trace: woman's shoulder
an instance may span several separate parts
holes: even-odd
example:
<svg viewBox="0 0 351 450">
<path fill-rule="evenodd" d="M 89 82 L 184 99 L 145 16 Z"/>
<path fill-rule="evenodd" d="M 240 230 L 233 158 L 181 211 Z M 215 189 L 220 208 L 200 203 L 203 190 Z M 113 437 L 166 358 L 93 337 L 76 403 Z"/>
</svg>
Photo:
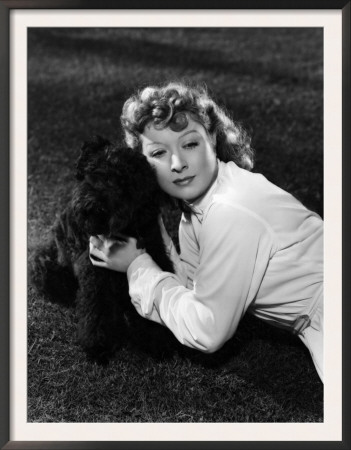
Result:
<svg viewBox="0 0 351 450">
<path fill-rule="evenodd" d="M 222 168 L 222 179 L 207 211 L 207 218 L 212 222 L 217 220 L 223 223 L 230 220 L 237 225 L 254 228 L 258 230 L 262 227 L 273 236 L 279 236 L 279 241 L 284 240 L 287 235 L 296 235 L 297 231 L 313 229 L 317 226 L 322 228 L 322 221 L 318 215 L 309 210 L 298 200 L 290 194 L 267 180 L 263 175 L 249 172 L 230 163 L 226 163 Z"/>
<path fill-rule="evenodd" d="M 229 162 L 225 163 L 221 162 L 220 165 L 217 188 L 212 198 L 212 203 L 230 205 L 238 208 L 252 210 L 259 212 L 261 203 L 269 203 L 272 189 L 271 184 L 263 175 L 257 173 L 253 173 L 239 167 L 233 162 Z"/>
<path fill-rule="evenodd" d="M 233 161 L 226 162 L 220 161 L 219 164 L 219 174 L 218 178 L 219 184 L 224 185 L 228 185 L 228 184 L 234 188 L 237 187 L 245 187 L 246 185 L 257 186 L 261 189 L 265 184 L 267 189 L 269 186 L 279 188 L 272 184 L 263 174 L 256 172 L 251 171 L 240 167 Z"/>
<path fill-rule="evenodd" d="M 273 210 L 280 209 L 306 209 L 294 196 L 268 180 L 263 174 L 246 170 L 239 167 L 232 161 L 227 163 L 221 163 L 220 175 L 215 200 L 250 209 L 258 214 L 265 216 Z"/>
<path fill-rule="evenodd" d="M 217 223 L 223 230 L 227 227 L 238 228 L 243 227 L 247 229 L 263 229 L 271 231 L 270 225 L 263 214 L 261 214 L 260 210 L 253 208 L 234 200 L 234 193 L 232 195 L 228 192 L 224 194 L 215 194 L 211 203 L 204 214 L 203 221 L 204 225 Z"/>
</svg>

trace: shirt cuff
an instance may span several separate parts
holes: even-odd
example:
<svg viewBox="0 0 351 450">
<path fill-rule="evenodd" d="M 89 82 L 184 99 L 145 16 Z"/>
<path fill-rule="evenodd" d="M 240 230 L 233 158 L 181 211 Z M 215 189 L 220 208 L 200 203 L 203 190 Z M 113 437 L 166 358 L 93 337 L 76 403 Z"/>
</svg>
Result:
<svg viewBox="0 0 351 450">
<path fill-rule="evenodd" d="M 127 275 L 128 281 L 129 283 L 132 276 L 132 275 L 136 270 L 145 268 L 146 269 L 153 269 L 157 270 L 161 272 L 161 270 L 148 253 L 143 253 L 133 260 L 133 261 L 129 266 L 127 270 Z"/>
<path fill-rule="evenodd" d="M 135 259 L 128 268 L 127 275 L 129 286 L 129 292 L 132 303 L 139 314 L 152 320 L 160 322 L 158 315 L 154 308 L 155 294 L 155 289 L 160 282 L 165 279 L 174 275 L 168 272 L 163 272 L 160 268 L 146 252 Z"/>
</svg>

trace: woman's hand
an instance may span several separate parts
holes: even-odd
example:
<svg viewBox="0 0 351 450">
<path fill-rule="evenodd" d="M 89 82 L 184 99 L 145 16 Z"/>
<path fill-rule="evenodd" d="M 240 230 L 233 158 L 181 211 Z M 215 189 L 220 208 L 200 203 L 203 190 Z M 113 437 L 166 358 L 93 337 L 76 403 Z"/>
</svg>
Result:
<svg viewBox="0 0 351 450">
<path fill-rule="evenodd" d="M 139 256 L 145 252 L 145 249 L 138 249 L 136 245 L 137 242 L 135 238 L 125 237 L 121 241 L 107 239 L 100 235 L 98 236 L 91 236 L 89 244 L 90 260 L 94 266 L 108 269 L 120 272 L 126 272 L 130 264 Z"/>
</svg>

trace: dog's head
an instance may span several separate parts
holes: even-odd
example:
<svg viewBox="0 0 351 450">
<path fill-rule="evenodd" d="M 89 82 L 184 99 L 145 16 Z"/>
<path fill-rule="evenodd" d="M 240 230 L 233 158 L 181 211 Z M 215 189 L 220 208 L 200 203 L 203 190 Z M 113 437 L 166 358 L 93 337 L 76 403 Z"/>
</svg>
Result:
<svg viewBox="0 0 351 450">
<path fill-rule="evenodd" d="M 146 224 L 149 218 L 157 216 L 163 196 L 162 192 L 158 185 L 154 171 L 143 154 L 129 148 L 120 147 L 98 136 L 92 140 L 83 144 L 77 163 L 76 177 L 78 182 L 73 194 L 72 204 L 76 221 L 83 231 L 90 235 L 96 235 L 100 234 L 114 238 L 120 233 L 133 236 L 138 236 L 138 228 Z"/>
</svg>

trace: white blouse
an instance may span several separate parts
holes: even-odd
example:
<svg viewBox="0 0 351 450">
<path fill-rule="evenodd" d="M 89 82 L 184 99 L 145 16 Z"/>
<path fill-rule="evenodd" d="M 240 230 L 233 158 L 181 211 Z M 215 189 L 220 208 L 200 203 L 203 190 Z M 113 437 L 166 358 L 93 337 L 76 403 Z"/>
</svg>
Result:
<svg viewBox="0 0 351 450">
<path fill-rule="evenodd" d="M 323 294 L 323 222 L 319 216 L 307 209 L 291 195 L 269 182 L 264 176 L 241 169 L 234 162 L 224 163 L 219 161 L 218 179 L 202 199 L 191 205 L 194 211 L 191 215 L 183 214 L 179 227 L 180 257 L 171 243 L 169 251 L 176 268 L 176 274 L 161 271 L 148 254 L 140 255 L 129 267 L 127 273 L 132 303 L 142 316 L 167 326 L 182 344 L 207 352 L 213 352 L 222 346 L 234 333 L 240 320 L 247 310 L 254 315 L 275 325 L 293 329 L 295 320 L 302 315 L 312 315 Z"/>
</svg>

